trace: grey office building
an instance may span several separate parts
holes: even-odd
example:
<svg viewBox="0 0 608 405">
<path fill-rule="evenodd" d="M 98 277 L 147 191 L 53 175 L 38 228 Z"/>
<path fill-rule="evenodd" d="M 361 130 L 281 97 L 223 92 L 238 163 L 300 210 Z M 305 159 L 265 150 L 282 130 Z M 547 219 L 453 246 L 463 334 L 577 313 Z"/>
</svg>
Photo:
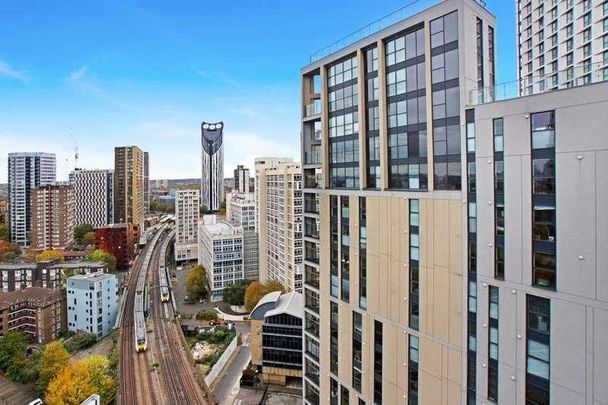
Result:
<svg viewBox="0 0 608 405">
<path fill-rule="evenodd" d="M 201 205 L 205 206 L 209 210 L 213 212 L 219 211 L 221 204 L 224 199 L 224 182 L 223 171 L 224 159 L 223 134 L 224 126 L 222 122 L 216 123 L 210 123 L 205 122 L 201 123 L 202 165 L 201 190 Z"/>
<path fill-rule="evenodd" d="M 56 178 L 56 159 L 55 154 L 47 153 L 8 153 L 8 192 L 9 214 L 9 228 L 11 241 L 25 247 L 29 246 L 30 242 L 31 218 L 30 214 L 31 208 L 31 195 L 34 188 L 55 182 Z"/>
</svg>

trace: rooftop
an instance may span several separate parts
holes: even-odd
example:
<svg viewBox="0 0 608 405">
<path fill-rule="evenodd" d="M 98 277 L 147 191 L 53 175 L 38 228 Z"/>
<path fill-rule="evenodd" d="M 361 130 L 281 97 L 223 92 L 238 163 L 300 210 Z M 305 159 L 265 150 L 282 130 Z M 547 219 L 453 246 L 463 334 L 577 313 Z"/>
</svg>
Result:
<svg viewBox="0 0 608 405">
<path fill-rule="evenodd" d="M 227 236 L 234 235 L 242 233 L 242 228 L 231 224 L 223 220 L 219 219 L 214 215 L 206 215 L 201 219 L 203 220 L 199 219 L 199 222 L 206 231 L 209 234 L 213 236 Z"/>
<path fill-rule="evenodd" d="M 71 281 L 73 280 L 77 280 L 93 282 L 101 281 L 110 278 L 115 278 L 117 277 L 113 274 L 103 273 L 93 273 L 89 274 L 81 274 L 72 276 L 67 279 Z"/>
<path fill-rule="evenodd" d="M 303 318 L 303 307 L 302 294 L 296 291 L 291 292 L 287 293 L 280 296 L 276 305 L 274 309 L 271 310 L 266 313 L 266 317 L 277 315 L 285 313 L 299 318 Z"/>
<path fill-rule="evenodd" d="M 62 299 L 62 293 L 58 291 L 51 289 L 36 287 L 31 287 L 20 291 L 8 292 L 0 294 L 0 309 L 4 309 L 10 306 L 23 302 L 28 302 L 39 307 L 43 307 Z"/>
</svg>

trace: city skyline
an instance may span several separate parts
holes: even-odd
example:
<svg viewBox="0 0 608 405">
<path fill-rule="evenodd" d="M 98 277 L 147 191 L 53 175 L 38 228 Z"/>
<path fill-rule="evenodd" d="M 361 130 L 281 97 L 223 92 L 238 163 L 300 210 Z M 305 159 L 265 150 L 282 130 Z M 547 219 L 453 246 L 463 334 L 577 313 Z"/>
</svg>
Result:
<svg viewBox="0 0 608 405">
<path fill-rule="evenodd" d="M 108 169 L 112 167 L 113 146 L 123 144 L 137 144 L 152 155 L 150 178 L 196 178 L 200 172 L 200 157 L 191 151 L 199 144 L 200 122 L 205 119 L 229 122 L 225 135 L 226 144 L 225 169 L 227 173 L 239 164 L 252 168 L 256 156 L 289 156 L 299 160 L 299 85 L 297 73 L 313 52 L 408 3 L 403 1 L 387 0 L 370 12 L 365 1 L 311 5 L 266 2 L 253 9 L 217 3 L 203 5 L 185 4 L 180 7 L 119 5 L 87 6 L 57 5 L 51 13 L 43 8 L 26 10 L 14 3 L 0 11 L 6 22 L 0 29 L 0 89 L 4 95 L 0 101 L 0 150 L 11 152 L 45 151 L 57 153 L 57 179 L 67 180 L 69 171 L 74 169 L 74 144 L 78 145 L 80 157 L 77 166 L 87 169 Z M 516 79 L 515 59 L 514 6 L 511 2 L 488 2 L 488 7 L 498 18 L 498 83 Z M 138 26 L 138 33 L 105 31 L 106 26 Z M 6 154 L 0 157 L 0 184 L 7 181 Z M 220 26 L 227 23 L 240 27 L 227 37 Z M 209 29 L 201 30 L 197 15 L 205 15 Z M 101 22 L 81 23 L 99 14 Z M 325 14 L 311 13 L 322 6 Z M 247 58 L 248 64 L 235 63 L 242 58 Z M 53 60 L 53 67 L 49 69 L 48 60 Z M 65 21 L 57 28 L 57 20 Z"/>
</svg>

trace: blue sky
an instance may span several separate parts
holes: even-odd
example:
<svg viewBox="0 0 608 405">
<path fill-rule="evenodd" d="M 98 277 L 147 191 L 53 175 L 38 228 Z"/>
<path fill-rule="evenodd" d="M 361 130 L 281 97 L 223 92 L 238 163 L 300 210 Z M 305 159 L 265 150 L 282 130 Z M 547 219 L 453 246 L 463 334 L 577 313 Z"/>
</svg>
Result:
<svg viewBox="0 0 608 405">
<path fill-rule="evenodd" d="M 313 52 L 406 4 L 409 0 L 297 0 L 229 1 L 216 0 L 168 2 L 154 1 L 104 1 L 94 5 L 90 2 L 0 0 L 0 182 L 6 182 L 6 153 L 17 151 L 45 151 L 57 153 L 58 176 L 61 180 L 73 166 L 73 147 L 77 144 L 80 151 L 79 166 L 87 168 L 111 168 L 113 164 L 113 146 L 135 144 L 151 153 L 151 179 L 200 177 L 200 121 L 225 121 L 225 161 L 227 170 L 243 162 L 251 167 L 256 156 L 291 156 L 299 160 L 299 71 Z M 497 82 L 515 80 L 514 2 L 510 0 L 488 0 L 488 7 L 497 17 Z"/>
</svg>

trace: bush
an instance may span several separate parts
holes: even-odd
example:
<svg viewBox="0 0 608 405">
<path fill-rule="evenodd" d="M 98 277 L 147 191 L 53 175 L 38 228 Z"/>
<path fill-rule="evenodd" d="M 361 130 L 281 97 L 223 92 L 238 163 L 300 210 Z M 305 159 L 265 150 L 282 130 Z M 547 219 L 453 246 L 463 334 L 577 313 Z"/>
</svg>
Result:
<svg viewBox="0 0 608 405">
<path fill-rule="evenodd" d="M 245 299 L 245 292 L 251 281 L 241 281 L 241 282 L 233 284 L 223 289 L 223 301 L 231 305 L 235 305 L 240 306 L 244 305 Z"/>
<path fill-rule="evenodd" d="M 196 316 L 197 321 L 198 320 L 209 320 L 216 319 L 217 317 L 217 312 L 213 310 L 205 309 L 200 311 L 199 311 Z"/>
<path fill-rule="evenodd" d="M 69 341 L 65 343 L 65 347 L 68 352 L 72 353 L 76 351 L 85 349 L 92 346 L 96 343 L 97 339 L 95 335 L 90 333 L 86 333 L 79 336 L 73 338 Z"/>
</svg>

